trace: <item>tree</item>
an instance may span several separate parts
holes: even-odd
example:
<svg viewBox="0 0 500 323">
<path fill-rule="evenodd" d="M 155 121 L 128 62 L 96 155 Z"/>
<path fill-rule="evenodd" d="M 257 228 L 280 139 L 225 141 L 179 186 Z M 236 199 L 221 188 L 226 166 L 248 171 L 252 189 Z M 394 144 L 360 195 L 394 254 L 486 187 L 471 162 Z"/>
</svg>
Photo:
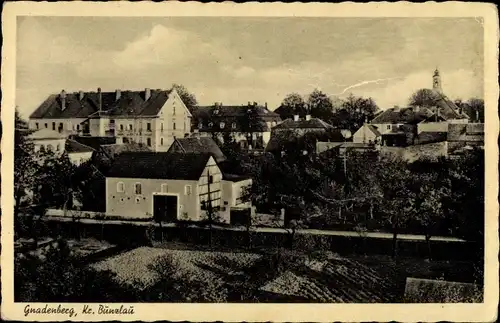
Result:
<svg viewBox="0 0 500 323">
<path fill-rule="evenodd" d="M 397 258 L 397 235 L 408 220 L 414 209 L 412 191 L 409 185 L 411 182 L 411 174 L 407 168 L 406 162 L 398 158 L 394 158 L 384 157 L 377 166 L 377 179 L 380 184 L 383 197 L 379 206 L 384 216 L 384 222 L 390 226 L 393 236 L 392 258 Z"/>
<path fill-rule="evenodd" d="M 438 96 L 435 91 L 434 91 L 430 89 L 420 89 L 413 94 L 412 95 L 409 100 L 409 106 L 415 107 L 417 106 L 430 108 L 435 106 L 435 103 L 438 98 Z"/>
<path fill-rule="evenodd" d="M 367 121 L 371 121 L 380 109 L 372 98 L 355 97 L 352 93 L 343 101 L 342 109 L 338 111 L 335 115 L 338 125 L 343 129 L 347 129 L 353 132 L 357 130 Z"/>
<path fill-rule="evenodd" d="M 316 89 L 307 97 L 307 107 L 311 116 L 314 117 L 319 118 L 327 122 L 329 122 L 333 116 L 333 104 L 330 98 L 323 92 L 317 89 Z"/>
<path fill-rule="evenodd" d="M 247 107 L 246 111 L 245 116 L 240 119 L 241 133 L 245 135 L 249 144 L 252 145 L 252 148 L 262 148 L 258 146 L 262 146 L 262 143 L 256 141 L 257 138 L 254 139 L 254 133 L 261 133 L 266 130 L 266 125 L 259 113 L 259 109 L 256 105 Z"/>
<path fill-rule="evenodd" d="M 28 132 L 26 131 L 27 123 L 22 119 L 17 111 L 15 113 L 15 120 L 16 126 L 15 130 L 14 147 L 14 198 L 15 202 L 14 209 L 14 219 L 17 223 L 21 207 L 23 198 L 27 198 L 29 192 L 32 192 L 35 182 L 38 165 L 33 143 L 27 136 Z"/>
<path fill-rule="evenodd" d="M 186 87 L 182 85 L 178 84 L 174 84 L 173 83 L 172 88 L 176 90 L 183 102 L 186 106 L 190 112 L 193 112 L 196 107 L 197 107 L 198 103 L 196 98 L 195 95 L 188 91 Z"/>
<path fill-rule="evenodd" d="M 291 93 L 286 95 L 282 102 L 280 107 L 277 112 L 278 112 L 283 120 L 293 115 L 304 115 L 307 113 L 305 108 L 306 104 L 302 96 L 297 93 Z"/>
<path fill-rule="evenodd" d="M 466 111 L 468 115 L 472 120 L 477 120 L 478 118 L 478 121 L 484 123 L 484 100 L 476 98 L 472 98 L 467 101 L 467 106 Z"/>
</svg>

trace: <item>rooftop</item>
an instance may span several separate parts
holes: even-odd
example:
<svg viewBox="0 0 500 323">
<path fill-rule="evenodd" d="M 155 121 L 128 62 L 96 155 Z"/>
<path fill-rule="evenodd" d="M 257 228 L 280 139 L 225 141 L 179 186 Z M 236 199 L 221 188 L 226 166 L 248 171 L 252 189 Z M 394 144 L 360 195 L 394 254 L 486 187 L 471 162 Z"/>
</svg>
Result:
<svg viewBox="0 0 500 323">
<path fill-rule="evenodd" d="M 204 153 L 179 153 L 157 152 L 126 152 L 117 156 L 106 177 L 125 178 L 167 179 L 178 180 L 198 180 L 200 177 L 211 155 Z"/>
<path fill-rule="evenodd" d="M 111 92 L 81 92 L 54 94 L 50 95 L 30 116 L 30 119 L 53 118 L 87 118 L 101 111 L 100 115 L 107 115 L 115 117 L 138 116 L 156 116 L 167 100 L 172 90 L 159 90 L 139 91 L 119 90 Z"/>
<path fill-rule="evenodd" d="M 185 153 L 210 153 L 218 163 L 227 159 L 217 144 L 212 138 L 208 137 L 189 137 L 187 138 L 176 138 L 174 142 L 169 149 L 169 151 L 174 151 L 177 147 Z"/>
</svg>

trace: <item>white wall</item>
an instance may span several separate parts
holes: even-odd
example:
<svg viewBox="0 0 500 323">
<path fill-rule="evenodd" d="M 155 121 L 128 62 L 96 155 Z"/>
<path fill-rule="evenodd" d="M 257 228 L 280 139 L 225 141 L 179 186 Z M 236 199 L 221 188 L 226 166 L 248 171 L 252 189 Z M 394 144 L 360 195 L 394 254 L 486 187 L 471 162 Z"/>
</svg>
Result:
<svg viewBox="0 0 500 323">
<path fill-rule="evenodd" d="M 368 143 L 372 142 L 373 144 L 377 140 L 377 136 L 369 129 L 367 125 L 363 125 L 360 129 L 358 129 L 353 136 L 353 142 L 356 143 Z"/>
<path fill-rule="evenodd" d="M 417 133 L 419 134 L 422 132 L 447 132 L 448 130 L 448 122 L 428 122 L 426 123 L 422 122 L 417 125 Z"/>
<path fill-rule="evenodd" d="M 78 125 L 81 132 L 83 130 L 83 126 L 81 123 L 87 119 L 83 118 L 72 118 L 64 119 L 58 118 L 60 119 L 30 119 L 28 123 L 29 129 L 35 130 L 47 128 L 48 129 L 53 130 L 53 125 L 55 122 L 55 130 L 53 131 L 58 131 L 61 124 L 64 132 L 62 133 L 69 134 L 77 133 L 77 127 Z"/>
<path fill-rule="evenodd" d="M 83 163 L 91 159 L 92 157 L 92 152 L 79 152 L 75 153 L 68 153 L 68 156 L 70 160 L 73 164 L 78 166 Z"/>
<path fill-rule="evenodd" d="M 38 152 L 41 148 L 41 146 L 44 146 L 44 149 L 47 150 L 49 145 L 52 146 L 52 151 L 61 153 L 64 152 L 65 148 L 66 139 L 62 138 L 58 139 L 37 139 L 33 141 L 34 148 L 35 152 Z M 56 148 L 59 147 L 59 149 Z"/>
</svg>

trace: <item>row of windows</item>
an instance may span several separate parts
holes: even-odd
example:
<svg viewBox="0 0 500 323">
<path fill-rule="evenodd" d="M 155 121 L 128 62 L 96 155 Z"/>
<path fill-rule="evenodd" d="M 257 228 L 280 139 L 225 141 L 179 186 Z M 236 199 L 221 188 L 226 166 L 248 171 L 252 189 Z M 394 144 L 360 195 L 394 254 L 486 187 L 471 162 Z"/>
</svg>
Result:
<svg viewBox="0 0 500 323">
<path fill-rule="evenodd" d="M 224 129 L 226 124 L 225 122 L 220 122 L 219 125 L 220 129 Z M 234 121 L 231 125 L 232 130 L 233 129 L 236 129 L 237 125 Z M 200 121 L 198 124 L 198 126 L 200 129 L 203 128 L 203 123 Z M 213 122 L 209 122 L 208 125 L 208 127 L 212 128 L 214 126 Z M 270 125 L 274 127 L 277 124 L 274 120 Z"/>
<path fill-rule="evenodd" d="M 59 123 L 59 125 L 57 128 L 57 129 L 60 133 L 64 128 L 63 123 Z M 52 122 L 52 130 L 56 131 L 56 122 Z M 40 125 L 38 122 L 34 124 L 37 130 L 40 129 Z M 49 124 L 48 123 L 44 123 L 44 128 L 49 128 Z M 76 126 L 76 130 L 78 131 L 80 130 L 80 126 L 78 123 Z M 68 130 L 71 126 L 68 122 Z"/>
<path fill-rule="evenodd" d="M 140 183 L 135 183 L 134 186 L 134 191 L 136 195 L 141 195 L 142 193 L 142 184 Z M 121 182 L 117 182 L 117 193 L 121 193 L 125 192 L 125 183 Z M 185 195 L 191 195 L 192 193 L 192 186 L 190 185 L 185 185 L 184 192 Z M 161 192 L 164 193 L 168 193 L 168 184 L 161 184 Z"/>
<path fill-rule="evenodd" d="M 40 151 L 44 152 L 45 151 L 50 151 L 48 152 L 54 151 L 54 146 L 50 144 L 46 144 L 48 145 L 41 145 L 39 146 Z M 61 149 L 61 145 L 59 144 L 57 144 L 55 148 L 55 151 L 60 151 Z"/>
<path fill-rule="evenodd" d="M 151 127 L 151 123 L 147 123 L 147 131 L 152 131 Z M 133 129 L 133 125 L 131 124 L 129 124 L 127 129 L 130 131 L 134 130 Z M 164 131 L 164 127 L 162 122 L 160 126 L 161 133 L 162 132 Z M 120 131 L 124 131 L 124 124 L 120 125 Z M 173 130 L 176 130 L 176 123 L 174 122 L 172 126 L 173 126 Z M 142 130 L 142 127 L 140 127 L 139 130 Z"/>
</svg>

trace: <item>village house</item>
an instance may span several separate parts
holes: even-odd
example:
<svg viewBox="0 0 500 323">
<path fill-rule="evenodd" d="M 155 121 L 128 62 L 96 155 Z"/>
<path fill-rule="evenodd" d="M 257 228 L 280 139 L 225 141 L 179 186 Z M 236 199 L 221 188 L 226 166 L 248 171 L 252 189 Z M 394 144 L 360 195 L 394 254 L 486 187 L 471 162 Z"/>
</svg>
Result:
<svg viewBox="0 0 500 323">
<path fill-rule="evenodd" d="M 345 139 L 341 131 L 333 127 L 333 126 L 318 118 L 313 118 L 308 114 L 304 119 L 300 119 L 299 115 L 295 115 L 293 119 L 287 119 L 280 124 L 272 128 L 271 139 L 266 147 L 266 151 L 271 152 L 282 152 L 286 144 L 292 140 L 299 138 L 303 138 L 306 136 L 312 136 L 318 139 L 341 141 L 343 142 Z"/>
<path fill-rule="evenodd" d="M 453 102 L 447 98 L 442 89 L 439 71 L 436 69 L 433 75 L 433 87 L 431 91 L 434 97 L 434 103 L 432 107 L 421 107 L 417 106 L 400 108 L 396 107 L 385 110 L 375 117 L 369 124 L 375 128 L 380 134 L 380 140 L 382 145 L 387 146 L 405 146 L 414 144 L 420 134 L 425 133 L 439 133 L 448 132 L 448 124 L 461 124 L 468 123 L 471 119 L 464 111 Z M 362 142 L 366 132 L 363 126 L 353 137 L 353 142 Z"/>
<path fill-rule="evenodd" d="M 191 114 L 182 101 L 175 89 L 167 90 L 154 90 L 147 88 L 143 91 L 127 91 L 117 90 L 113 92 L 102 92 L 100 88 L 95 92 L 87 92 L 67 93 L 63 90 L 60 94 L 51 95 L 30 115 L 29 125 L 30 129 L 51 129 L 67 136 L 72 135 L 82 135 L 96 137 L 115 137 L 118 144 L 130 142 L 142 143 L 155 151 L 167 151 L 170 145 L 176 137 L 183 137 L 190 133 L 191 125 Z"/>
<path fill-rule="evenodd" d="M 447 134 L 448 150 L 448 155 L 453 156 L 461 155 L 462 154 L 469 150 L 476 149 L 484 149 L 484 123 L 471 123 L 467 124 L 450 124 Z"/>
<path fill-rule="evenodd" d="M 209 205 L 217 212 L 216 222 L 230 223 L 230 213 L 232 207 L 241 206 L 248 206 L 248 202 L 244 201 L 239 198 L 245 190 L 240 188 L 251 184 L 251 180 L 246 179 L 224 180 L 222 173 L 213 157 L 208 153 L 137 152 L 119 154 L 106 176 L 106 214 L 131 219 L 154 219 L 166 222 L 189 221 L 202 221 L 207 219 L 207 209 Z"/>
<path fill-rule="evenodd" d="M 198 136 L 209 136 L 218 138 L 223 143 L 224 134 L 230 134 L 235 141 L 240 144 L 242 148 L 262 149 L 266 147 L 270 139 L 271 133 L 271 128 L 281 122 L 281 116 L 267 109 L 267 104 L 260 106 L 256 102 L 252 103 L 248 102 L 248 105 L 236 106 L 223 105 L 222 103 L 216 103 L 212 106 L 201 106 L 197 108 L 194 113 L 193 123 L 194 131 Z M 253 137 L 250 139 L 250 132 Z"/>
<path fill-rule="evenodd" d="M 64 153 L 66 153 L 70 161 L 77 166 L 91 159 L 95 151 L 94 149 L 90 147 L 68 138 L 64 135 L 56 131 L 44 128 L 33 132 L 26 137 L 33 142 L 34 150 L 36 152 L 42 151 L 53 152 L 56 156 L 60 156 Z"/>
</svg>

